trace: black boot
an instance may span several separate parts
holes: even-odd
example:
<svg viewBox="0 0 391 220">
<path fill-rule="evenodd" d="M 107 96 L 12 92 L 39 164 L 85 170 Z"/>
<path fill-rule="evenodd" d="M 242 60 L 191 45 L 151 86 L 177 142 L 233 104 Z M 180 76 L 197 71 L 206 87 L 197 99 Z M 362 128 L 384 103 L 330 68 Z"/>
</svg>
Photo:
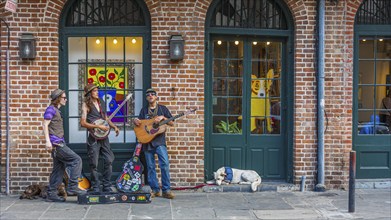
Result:
<svg viewBox="0 0 391 220">
<path fill-rule="evenodd" d="M 65 202 L 66 200 L 66 199 L 57 195 L 57 192 L 48 192 L 48 194 L 46 198 L 46 201 L 51 202 Z"/>
<path fill-rule="evenodd" d="M 89 189 L 88 189 L 87 193 L 93 195 L 97 195 L 101 194 L 100 189 L 101 188 L 97 187 L 94 186 L 92 187 Z"/>
<path fill-rule="evenodd" d="M 67 188 L 66 192 L 68 196 L 74 196 L 86 194 L 86 191 L 78 188 L 79 187 L 73 187 L 68 189 Z"/>
</svg>

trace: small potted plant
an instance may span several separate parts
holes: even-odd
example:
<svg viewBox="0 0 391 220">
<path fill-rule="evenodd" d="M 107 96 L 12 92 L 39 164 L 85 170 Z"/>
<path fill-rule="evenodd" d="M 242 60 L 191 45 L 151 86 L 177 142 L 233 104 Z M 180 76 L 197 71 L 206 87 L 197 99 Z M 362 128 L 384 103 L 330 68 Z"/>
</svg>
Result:
<svg viewBox="0 0 391 220">
<path fill-rule="evenodd" d="M 242 133 L 242 129 L 239 128 L 237 122 L 230 123 L 225 121 L 220 121 L 220 122 L 216 127 L 218 131 L 218 132 L 223 133 L 231 133 L 235 134 L 238 133 Z"/>
</svg>

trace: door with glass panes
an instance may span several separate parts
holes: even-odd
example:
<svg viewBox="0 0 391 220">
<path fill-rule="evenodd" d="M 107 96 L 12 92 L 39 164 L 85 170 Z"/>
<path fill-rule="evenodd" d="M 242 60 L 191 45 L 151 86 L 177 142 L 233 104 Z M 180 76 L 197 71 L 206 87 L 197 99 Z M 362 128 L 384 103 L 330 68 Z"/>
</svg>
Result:
<svg viewBox="0 0 391 220">
<path fill-rule="evenodd" d="M 390 72 L 391 68 L 391 36 L 377 35 L 367 35 L 368 33 L 362 35 L 358 32 L 357 40 L 358 46 L 357 73 L 356 101 L 357 109 L 354 123 L 355 127 L 354 132 L 354 148 L 357 152 L 357 178 L 363 179 L 374 178 L 391 178 L 391 76 Z"/>
<path fill-rule="evenodd" d="M 242 37 L 212 36 L 211 41 L 209 78 L 210 82 L 209 102 L 206 106 L 208 112 L 206 121 L 208 136 L 209 171 L 214 171 L 222 166 L 229 166 L 234 168 L 255 170 L 265 179 L 284 179 L 286 175 L 286 131 L 286 114 L 284 110 L 286 103 L 286 92 L 283 85 L 286 79 L 285 52 L 286 45 L 283 39 L 269 39 Z"/>
<path fill-rule="evenodd" d="M 354 98 L 353 127 L 353 148 L 356 152 L 357 159 L 356 166 L 356 177 L 360 179 L 391 178 L 391 17 L 388 15 L 391 10 L 391 3 L 388 1 L 364 0 L 357 11 L 355 19 L 355 37 L 354 60 Z"/>
</svg>

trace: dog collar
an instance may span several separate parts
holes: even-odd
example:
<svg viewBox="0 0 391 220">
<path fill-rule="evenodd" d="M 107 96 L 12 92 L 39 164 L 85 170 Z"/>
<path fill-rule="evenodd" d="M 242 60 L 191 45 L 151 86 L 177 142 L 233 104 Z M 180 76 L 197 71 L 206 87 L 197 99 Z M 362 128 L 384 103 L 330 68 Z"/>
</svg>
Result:
<svg viewBox="0 0 391 220">
<path fill-rule="evenodd" d="M 229 183 L 232 181 L 233 177 L 233 172 L 231 168 L 229 167 L 225 167 L 225 171 L 226 175 L 224 179 L 224 181 L 228 182 Z"/>
</svg>

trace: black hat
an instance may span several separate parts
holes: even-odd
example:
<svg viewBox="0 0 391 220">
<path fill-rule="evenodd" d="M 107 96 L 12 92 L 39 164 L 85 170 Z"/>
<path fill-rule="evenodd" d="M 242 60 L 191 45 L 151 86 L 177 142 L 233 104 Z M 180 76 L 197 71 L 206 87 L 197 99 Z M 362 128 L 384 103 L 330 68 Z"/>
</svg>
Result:
<svg viewBox="0 0 391 220">
<path fill-rule="evenodd" d="M 150 88 L 146 90 L 146 94 L 151 93 L 155 94 L 156 95 L 157 94 L 155 90 L 152 88 Z"/>
<path fill-rule="evenodd" d="M 52 92 L 50 96 L 52 101 L 53 101 L 63 94 L 65 91 L 60 89 L 57 89 L 53 91 Z"/>
<path fill-rule="evenodd" d="M 85 92 L 84 96 L 87 96 L 93 89 L 98 88 L 99 88 L 97 85 L 93 84 L 87 84 L 84 88 L 84 94 Z"/>
</svg>

